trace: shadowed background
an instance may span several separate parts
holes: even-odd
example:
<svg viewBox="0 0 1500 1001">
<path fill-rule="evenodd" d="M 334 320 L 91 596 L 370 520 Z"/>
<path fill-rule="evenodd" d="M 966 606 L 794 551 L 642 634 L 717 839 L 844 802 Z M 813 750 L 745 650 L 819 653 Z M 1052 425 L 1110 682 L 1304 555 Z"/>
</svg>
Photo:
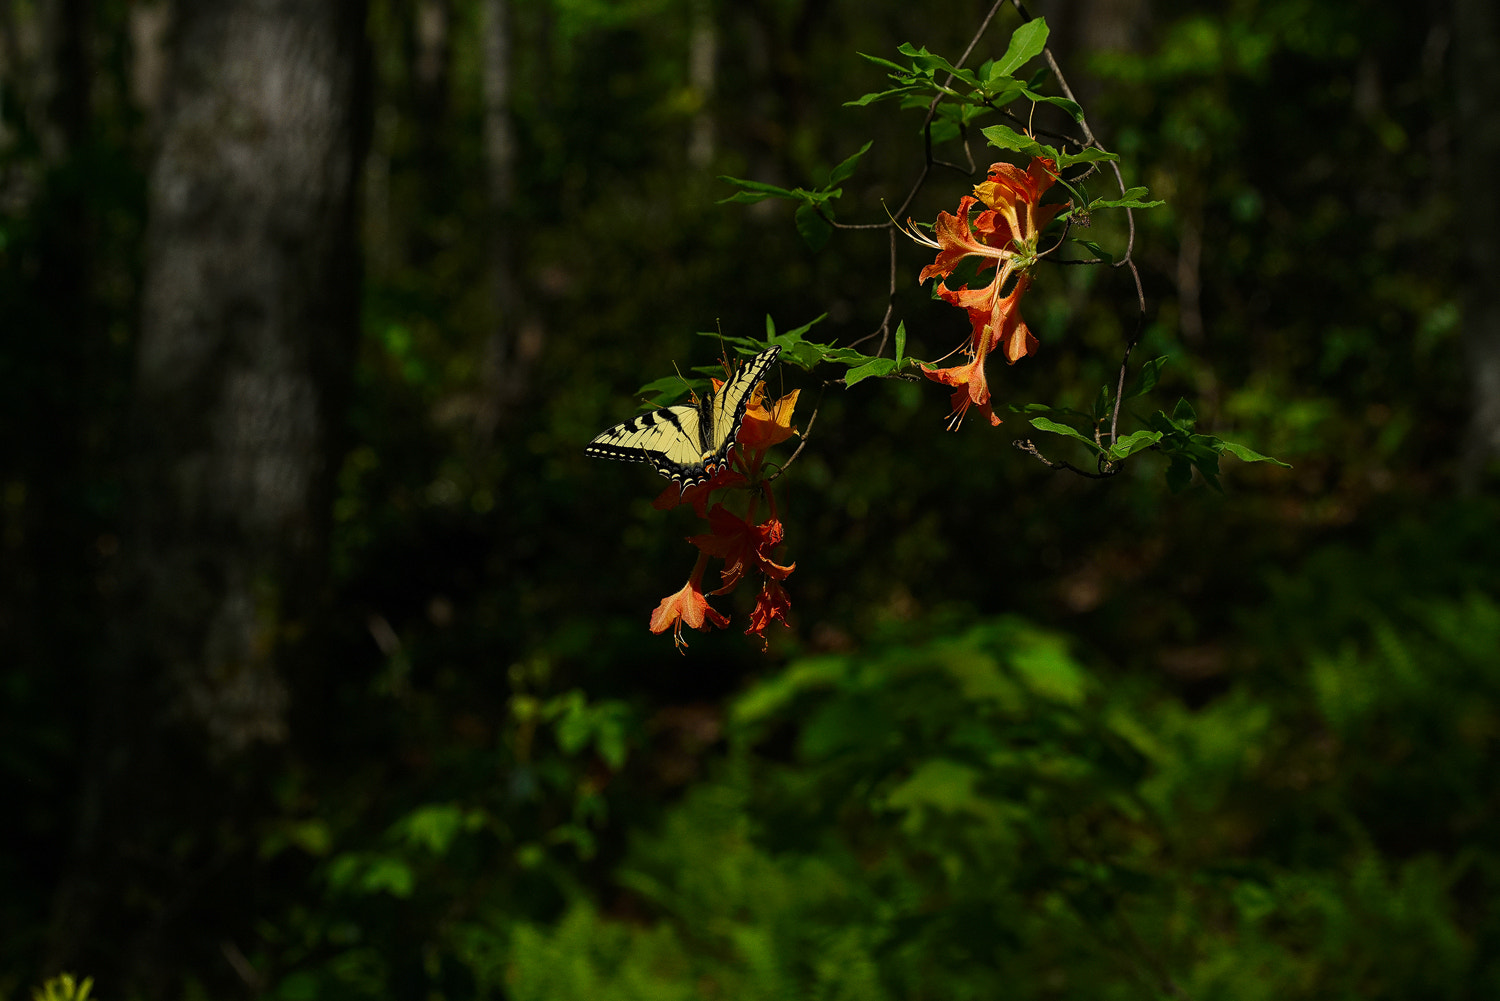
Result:
<svg viewBox="0 0 1500 1001">
<path fill-rule="evenodd" d="M 1495 530 L 1500 413 L 1499 209 L 1489 177 L 1500 146 L 1500 29 L 1486 3 L 1241 2 L 1212 15 L 1180 2 L 1036 4 L 1092 128 L 1166 207 L 1135 214 L 1149 318 L 1135 358 L 1170 357 L 1150 410 L 1188 398 L 1205 429 L 1292 463 L 1290 471 L 1225 460 L 1224 489 L 1170 493 L 1149 453 L 1107 483 L 1052 472 L 1009 446 L 1024 421 L 944 432 L 945 388 L 883 379 L 830 390 L 782 495 L 792 616 L 764 653 L 738 630 L 691 635 L 687 657 L 645 629 L 649 613 L 693 568 L 692 516 L 649 508 L 662 482 L 645 467 L 588 461 L 583 443 L 636 411 L 638 385 L 718 357 L 711 330 L 744 337 L 826 316 L 811 336 L 848 343 L 876 329 L 888 303 L 885 235 L 842 232 L 816 254 L 800 243 L 785 205 L 726 206 L 721 174 L 805 187 L 873 138 L 838 207 L 841 221 L 882 222 L 921 170 L 920 112 L 843 106 L 886 80 L 858 51 L 890 58 L 904 41 L 956 58 L 989 8 L 794 0 L 165 2 L 36 0 L 0 12 L 0 644 L 0 998 L 19 997 L 60 969 L 95 976 L 100 997 L 945 998 L 1489 997 L 1500 988 L 1495 744 L 1500 737 L 1500 547 Z M 1041 266 L 1022 309 L 1042 348 L 1014 367 L 990 366 L 997 402 L 1086 406 L 1113 375 L 1135 317 L 1134 288 L 1119 270 Z M 915 282 L 931 252 L 901 245 L 895 306 L 917 358 L 940 357 L 965 337 L 966 321 Z M 919 221 L 953 207 L 976 179 L 938 171 L 912 209 Z M 971 63 L 1001 54 L 1018 15 L 1003 7 Z M 1120 248 L 1125 222 L 1098 214 L 1087 239 Z M 805 428 L 815 383 L 783 365 L 772 386 L 802 387 Z M 743 624 L 750 594 L 712 599 Z"/>
</svg>

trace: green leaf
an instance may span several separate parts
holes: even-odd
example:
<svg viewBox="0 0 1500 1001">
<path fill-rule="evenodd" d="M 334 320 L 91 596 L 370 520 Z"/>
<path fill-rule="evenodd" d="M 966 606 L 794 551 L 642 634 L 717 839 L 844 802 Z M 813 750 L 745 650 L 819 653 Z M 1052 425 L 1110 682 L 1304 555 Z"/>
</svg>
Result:
<svg viewBox="0 0 1500 1001">
<path fill-rule="evenodd" d="M 1042 417 L 1030 419 L 1030 424 L 1038 430 L 1061 435 L 1072 438 L 1084 444 L 1096 453 L 1104 450 L 1090 437 L 1070 426 Z"/>
<path fill-rule="evenodd" d="M 904 74 L 908 73 L 908 68 L 885 58 L 860 52 L 859 55 L 869 61 L 886 68 L 896 73 Z"/>
<path fill-rule="evenodd" d="M 804 340 L 804 335 L 828 314 L 822 314 L 807 323 L 784 333 L 777 334 L 773 317 L 767 315 L 765 319 L 765 340 L 761 341 L 746 337 L 724 336 L 722 341 L 734 346 L 739 353 L 746 356 L 756 354 L 773 344 L 781 346 L 783 350 L 780 361 L 793 363 L 804 369 L 810 369 L 820 361 L 831 360 L 829 354 L 848 350 Z M 719 338 L 719 333 L 712 331 L 699 331 L 699 336 Z M 860 360 L 868 360 L 868 356 L 852 353 Z"/>
<path fill-rule="evenodd" d="M 1092 241 L 1075 238 L 1073 241 L 1080 244 L 1090 250 L 1101 261 L 1112 264 L 1114 260 L 1113 256 L 1100 245 Z"/>
<path fill-rule="evenodd" d="M 1059 169 L 1068 167 L 1078 163 L 1088 163 L 1106 161 L 1119 161 L 1119 155 L 1094 148 L 1086 148 L 1077 153 L 1060 153 L 1052 156 L 1057 162 Z"/>
<path fill-rule="evenodd" d="M 1154 208 L 1165 204 L 1163 200 L 1144 201 L 1144 196 L 1149 192 L 1143 187 L 1135 187 L 1126 190 L 1119 198 L 1114 199 L 1096 198 L 1089 202 L 1087 210 L 1117 208 Z"/>
<path fill-rule="evenodd" d="M 399 899 L 406 899 L 410 897 L 414 887 L 415 877 L 409 865 L 400 859 L 386 856 L 377 856 L 369 861 L 368 866 L 359 882 L 360 889 L 369 894 L 385 892 Z"/>
<path fill-rule="evenodd" d="M 846 386 L 851 387 L 869 377 L 885 376 L 896 369 L 896 362 L 891 359 L 877 357 L 863 364 L 850 368 L 844 377 Z"/>
<path fill-rule="evenodd" d="M 853 173 L 861 157 L 871 148 L 873 141 L 867 141 L 856 153 L 849 157 L 832 170 L 829 176 L 829 187 L 834 186 L 849 178 Z"/>
<path fill-rule="evenodd" d="M 868 93 L 855 100 L 844 102 L 844 106 L 864 107 L 888 97 L 910 93 L 915 89 L 909 86 L 895 88 L 885 91 Z"/>
<path fill-rule="evenodd" d="M 655 405 L 666 405 L 687 394 L 687 392 L 702 384 L 702 380 L 689 380 L 678 374 L 654 380 L 638 389 L 638 394 L 652 399 L 652 404 L 647 405 L 647 409 L 654 409 Z"/>
<path fill-rule="evenodd" d="M 425 849 L 436 855 L 445 854 L 457 833 L 464 827 L 465 816 L 460 807 L 451 803 L 424 805 L 411 813 L 401 822 L 402 836 L 409 845 Z"/>
<path fill-rule="evenodd" d="M 731 203 L 752 204 L 771 197 L 800 200 L 802 196 L 798 192 L 762 182 L 737 178 L 721 174 L 717 179 L 742 189 L 734 195 L 719 200 L 718 204 Z"/>
<path fill-rule="evenodd" d="M 996 125 L 980 130 L 990 144 L 999 148 L 1013 151 L 1030 156 L 1042 156 L 1058 159 L 1057 151 L 1038 142 L 1033 138 L 1018 133 L 1004 125 Z"/>
<path fill-rule="evenodd" d="M 991 77 L 1011 75 L 1020 67 L 1041 53 L 1045 47 L 1050 31 L 1044 18 L 1037 18 L 1020 26 L 1013 32 L 1007 50 L 991 70 Z"/>
<path fill-rule="evenodd" d="M 1159 442 L 1163 436 L 1160 432 L 1145 430 L 1140 430 L 1117 440 L 1108 450 L 1108 454 L 1111 459 L 1123 459 L 1137 452 L 1150 448 Z"/>
<path fill-rule="evenodd" d="M 1283 468 L 1292 468 L 1289 464 L 1254 451 L 1245 446 L 1229 442 L 1221 442 L 1220 451 L 1227 451 L 1243 462 L 1269 462 Z"/>
<path fill-rule="evenodd" d="M 1095 400 L 1092 417 L 1096 422 L 1107 416 L 1110 410 L 1111 391 L 1109 385 L 1105 385 L 1100 388 Z"/>
<path fill-rule="evenodd" d="M 917 48 L 907 42 L 897 48 L 901 54 L 911 57 L 913 61 L 913 67 L 922 73 L 929 74 L 940 72 L 951 74 L 955 80 L 977 89 L 979 85 L 979 81 L 973 72 L 956 67 L 945 58 L 929 51 L 925 47 Z"/>
<path fill-rule="evenodd" d="M 1025 94 L 1025 89 L 1017 80 L 1006 77 L 997 86 L 993 80 L 975 95 L 976 101 L 987 106 L 1002 107 L 1014 101 Z M 977 108 L 969 107 L 964 109 L 971 115 L 981 111 Z"/>
<path fill-rule="evenodd" d="M 809 247 L 815 251 L 821 249 L 832 234 L 832 226 L 819 212 L 815 206 L 809 203 L 804 203 L 795 212 L 795 222 L 797 230 Z"/>
<path fill-rule="evenodd" d="M 898 323 L 898 327 L 895 333 L 895 359 L 897 367 L 901 365 L 904 357 L 907 335 L 904 326 L 904 320 Z"/>
<path fill-rule="evenodd" d="M 944 759 L 927 760 L 916 768 L 911 776 L 890 791 L 884 803 L 888 808 L 901 811 L 918 811 L 926 809 L 953 814 L 969 813 L 984 819 L 992 819 L 994 806 L 974 790 L 980 773 L 968 765 Z"/>
<path fill-rule="evenodd" d="M 1180 398 L 1174 407 L 1172 419 L 1175 424 L 1188 430 L 1192 429 L 1196 424 L 1196 415 L 1194 411 L 1184 398 Z"/>
<path fill-rule="evenodd" d="M 1064 97 L 1040 94 L 1029 88 L 1023 88 L 1022 94 L 1035 102 L 1054 105 L 1066 113 L 1076 122 L 1081 122 L 1084 116 L 1082 107 L 1075 102 Z"/>
<path fill-rule="evenodd" d="M 1167 361 L 1167 356 L 1160 356 L 1144 363 L 1124 395 L 1124 399 L 1128 400 L 1142 396 L 1152 391 L 1158 383 L 1160 371 Z"/>
<path fill-rule="evenodd" d="M 1011 666 L 1029 690 L 1043 697 L 1072 706 L 1080 705 L 1086 696 L 1087 677 L 1069 654 L 1065 642 L 1058 637 L 1038 633 L 1019 636 L 1010 658 Z"/>
</svg>

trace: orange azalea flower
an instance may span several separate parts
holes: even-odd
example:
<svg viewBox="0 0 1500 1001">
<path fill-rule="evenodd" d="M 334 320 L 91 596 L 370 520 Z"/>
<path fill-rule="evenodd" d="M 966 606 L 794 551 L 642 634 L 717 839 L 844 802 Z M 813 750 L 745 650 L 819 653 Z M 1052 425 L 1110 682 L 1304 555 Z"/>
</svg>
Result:
<svg viewBox="0 0 1500 1001">
<path fill-rule="evenodd" d="M 744 475 L 726 465 L 709 480 L 684 489 L 674 483 L 669 485 L 651 502 L 655 510 L 669 510 L 685 503 L 690 504 L 699 517 L 706 517 L 705 509 L 710 492 L 722 488 L 736 486 L 749 482 Z"/>
<path fill-rule="evenodd" d="M 795 390 L 768 406 L 765 402 L 765 383 L 761 382 L 755 389 L 736 437 L 737 444 L 731 454 L 731 460 L 709 480 L 683 490 L 674 484 L 668 486 L 651 503 L 656 510 L 669 510 L 681 504 L 691 504 L 699 517 L 705 517 L 706 502 L 711 492 L 722 488 L 742 485 L 748 482 L 746 472 L 752 475 L 758 471 L 763 457 L 760 453 L 797 433 L 790 423 L 792 415 L 800 390 Z M 738 465 L 745 473 L 732 469 L 732 465 Z M 722 380 L 714 379 L 716 391 Z"/>
<path fill-rule="evenodd" d="M 949 419 L 949 429 L 953 430 L 960 426 L 969 407 L 973 405 L 996 427 L 1002 422 L 993 412 L 984 368 L 989 340 L 986 336 L 981 342 L 981 350 L 976 352 L 971 362 L 946 369 L 936 370 L 924 368 L 925 374 L 931 379 L 956 388 L 952 398 L 952 413 Z"/>
<path fill-rule="evenodd" d="M 739 443 L 748 448 L 762 450 L 781 443 L 797 433 L 790 423 L 800 390 L 795 390 L 768 406 L 765 402 L 765 385 L 763 381 L 756 389 L 748 406 L 737 437 Z"/>
<path fill-rule="evenodd" d="M 998 348 L 1010 364 L 1035 351 L 1039 344 L 1020 315 L 1018 303 L 1032 282 L 1027 271 L 1034 262 L 1040 233 L 1067 203 L 1041 206 L 1039 200 L 1057 177 L 1055 161 L 1035 157 L 1026 171 L 1007 163 L 992 164 L 986 181 L 975 186 L 973 195 L 961 198 L 956 216 L 940 211 L 932 239 L 921 235 L 913 225 L 908 235 L 939 251 L 935 261 L 919 273 L 919 281 L 949 277 L 965 258 L 979 257 L 979 273 L 994 269 L 993 281 L 978 290 L 965 285 L 953 290 L 940 281 L 935 290 L 940 298 L 967 311 L 971 324 L 970 342 L 962 348 L 971 361 L 946 369 L 923 369 L 929 378 L 956 388 L 949 428 L 957 428 L 970 405 L 978 407 L 995 426 L 1001 422 L 993 413 L 984 365 L 989 353 Z M 975 205 L 988 206 L 971 220 L 971 213 Z"/>
<path fill-rule="evenodd" d="M 1047 158 L 1034 158 L 1026 171 L 1005 162 L 991 164 L 986 181 L 974 186 L 974 196 L 1000 214 L 1008 225 L 1008 237 L 1035 253 L 1036 240 L 1040 233 L 1067 203 L 1040 206 L 1040 199 L 1058 177 L 1055 161 Z"/>
<path fill-rule="evenodd" d="M 726 565 L 721 572 L 722 586 L 712 593 L 723 594 L 732 590 L 748 570 L 757 570 L 769 578 L 783 579 L 795 569 L 795 565 L 781 566 L 770 559 L 768 553 L 782 542 L 784 532 L 781 522 L 773 517 L 758 525 L 738 517 L 717 504 L 708 514 L 710 534 L 690 537 L 689 541 L 699 548 L 702 553 L 723 559 Z"/>
<path fill-rule="evenodd" d="M 729 619 L 709 606 L 701 589 L 701 580 L 707 565 L 708 553 L 701 553 L 687 584 L 678 592 L 663 599 L 650 618 L 649 628 L 652 633 L 659 634 L 670 628 L 674 631 L 674 644 L 680 651 L 688 645 L 681 634 L 683 624 L 699 630 L 706 630 L 705 619 L 721 629 L 727 627 Z"/>
<path fill-rule="evenodd" d="M 768 483 L 760 484 L 771 511 L 765 522 L 753 523 L 760 494 L 751 494 L 750 514 L 742 519 L 716 503 L 705 513 L 712 491 L 757 481 L 767 450 L 797 433 L 790 423 L 800 391 L 794 391 L 777 400 L 767 401 L 764 381 L 754 389 L 730 453 L 730 461 L 709 480 L 683 490 L 670 484 L 652 504 L 663 511 L 686 503 L 709 522 L 709 533 L 688 538 L 700 550 L 693 574 L 682 590 L 663 600 L 651 617 L 650 628 L 654 634 L 674 629 L 674 641 L 680 651 L 688 645 L 681 637 L 682 624 L 706 630 L 705 622 L 725 628 L 729 619 L 709 606 L 702 590 L 702 575 L 711 556 L 724 560 L 720 588 L 710 593 L 723 594 L 733 590 L 748 572 L 758 574 L 763 583 L 747 633 L 762 637 L 771 622 L 779 619 L 785 626 L 791 600 L 778 582 L 795 570 L 795 564 L 783 566 L 772 561 L 770 552 L 783 541 L 784 528 L 775 514 L 775 500 Z"/>
</svg>

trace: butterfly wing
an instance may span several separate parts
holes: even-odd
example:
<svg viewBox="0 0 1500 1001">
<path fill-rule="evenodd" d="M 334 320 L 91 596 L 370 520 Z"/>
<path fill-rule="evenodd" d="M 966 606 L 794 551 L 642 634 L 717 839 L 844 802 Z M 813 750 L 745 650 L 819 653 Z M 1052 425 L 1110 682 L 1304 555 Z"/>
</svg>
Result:
<svg viewBox="0 0 1500 1001">
<path fill-rule="evenodd" d="M 780 347 L 773 347 L 752 358 L 705 404 L 683 404 L 649 411 L 598 434 L 586 448 L 586 453 L 598 457 L 650 463 L 658 472 L 685 489 L 710 479 L 723 467 L 755 387 L 779 354 Z"/>
<path fill-rule="evenodd" d="M 711 434 L 705 447 L 711 447 L 716 455 L 722 455 L 734 441 L 755 387 L 779 355 L 780 347 L 774 346 L 757 355 L 746 364 L 724 385 L 713 399 L 710 406 Z"/>
<path fill-rule="evenodd" d="M 628 461 L 648 462 L 662 475 L 690 486 L 703 466 L 703 450 L 700 445 L 702 417 L 699 406 L 691 403 L 647 411 L 600 434 L 586 446 L 586 453 L 593 456 Z"/>
</svg>

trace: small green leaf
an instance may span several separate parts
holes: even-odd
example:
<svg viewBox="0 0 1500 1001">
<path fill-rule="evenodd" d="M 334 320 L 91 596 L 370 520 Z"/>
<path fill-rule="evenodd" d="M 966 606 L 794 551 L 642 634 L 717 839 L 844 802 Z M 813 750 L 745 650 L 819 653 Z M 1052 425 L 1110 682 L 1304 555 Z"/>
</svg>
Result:
<svg viewBox="0 0 1500 1001">
<path fill-rule="evenodd" d="M 770 197 L 798 200 L 802 197 L 798 192 L 762 182 L 737 178 L 721 174 L 718 179 L 742 189 L 734 195 L 718 201 L 719 204 L 729 203 L 752 204 Z"/>
<path fill-rule="evenodd" d="M 404 840 L 411 846 L 423 848 L 435 855 L 442 855 L 446 853 L 454 838 L 463 826 L 465 818 L 463 811 L 454 803 L 424 805 L 411 813 L 400 824 Z"/>
<path fill-rule="evenodd" d="M 371 859 L 359 883 L 360 889 L 369 894 L 385 892 L 399 899 L 406 899 L 410 897 L 414 888 L 415 878 L 413 871 L 404 861 L 393 857 L 378 856 Z"/>
<path fill-rule="evenodd" d="M 1025 88 L 1022 92 L 1025 96 L 1038 103 L 1047 103 L 1055 106 L 1067 114 L 1076 122 L 1081 122 L 1084 116 L 1082 107 L 1074 101 L 1059 96 L 1045 95 L 1040 94 L 1029 88 Z"/>
<path fill-rule="evenodd" d="M 1079 163 L 1089 163 L 1105 161 L 1119 161 L 1119 155 L 1094 148 L 1086 148 L 1077 153 L 1061 153 L 1053 156 L 1060 169 Z"/>
<path fill-rule="evenodd" d="M 796 210 L 795 221 L 797 230 L 809 247 L 815 251 L 820 250 L 826 243 L 832 232 L 832 227 L 811 203 L 805 203 Z"/>
<path fill-rule="evenodd" d="M 895 359 L 898 369 L 903 361 L 907 335 L 904 326 L 904 320 L 898 323 L 898 327 L 895 333 Z"/>
<path fill-rule="evenodd" d="M 1179 398 L 1172 415 L 1173 423 L 1188 430 L 1192 429 L 1196 424 L 1196 415 L 1194 411 L 1184 398 Z"/>
<path fill-rule="evenodd" d="M 1121 438 L 1110 447 L 1108 454 L 1111 459 L 1123 459 L 1137 452 L 1150 448 L 1159 442 L 1162 436 L 1160 432 L 1141 430 Z"/>
<path fill-rule="evenodd" d="M 1097 421 L 1108 415 L 1110 408 L 1111 391 L 1109 385 L 1105 385 L 1100 388 L 1095 400 L 1092 417 Z"/>
<path fill-rule="evenodd" d="M 1017 133 L 1006 125 L 996 125 L 980 130 L 990 144 L 998 148 L 1014 151 L 1030 156 L 1043 156 L 1058 159 L 1056 150 L 1037 142 L 1034 138 Z"/>
<path fill-rule="evenodd" d="M 1007 77 L 998 82 L 992 81 L 974 95 L 976 101 L 991 107 L 1002 107 L 1014 101 L 1025 93 L 1025 89 L 1019 82 Z M 969 106 L 965 110 L 972 114 L 976 113 L 978 109 Z"/>
<path fill-rule="evenodd" d="M 657 379 L 641 387 L 638 391 L 639 395 L 652 398 L 656 404 L 664 405 L 681 397 L 692 387 L 693 383 L 680 375 L 674 375 Z"/>
<path fill-rule="evenodd" d="M 1147 193 L 1147 189 L 1143 187 L 1137 187 L 1126 190 L 1121 197 L 1115 199 L 1095 198 L 1088 205 L 1088 210 L 1116 208 L 1154 208 L 1165 204 L 1163 200 L 1144 201 L 1144 197 Z"/>
<path fill-rule="evenodd" d="M 832 170 L 829 176 L 829 187 L 834 186 L 849 178 L 853 173 L 861 157 L 871 148 L 873 141 L 867 141 L 856 153 L 849 157 Z"/>
<path fill-rule="evenodd" d="M 977 89 L 980 83 L 973 72 L 956 67 L 945 58 L 929 51 L 924 47 L 918 48 L 907 42 L 898 47 L 899 52 L 912 58 L 914 70 L 931 75 L 940 72 L 951 74 L 955 80 Z"/>
<path fill-rule="evenodd" d="M 1158 383 L 1160 371 L 1168 359 L 1165 355 L 1150 360 L 1144 363 L 1124 395 L 1124 399 L 1133 399 L 1144 395 L 1152 391 Z"/>
<path fill-rule="evenodd" d="M 860 52 L 860 56 L 871 62 L 884 67 L 894 72 L 904 74 L 908 72 L 907 68 L 901 65 L 881 57 L 876 56 Z"/>
<path fill-rule="evenodd" d="M 1289 464 L 1254 451 L 1245 446 L 1229 442 L 1221 442 L 1220 451 L 1227 451 L 1243 462 L 1269 462 L 1283 468 L 1292 468 Z"/>
<path fill-rule="evenodd" d="M 877 377 L 887 375 L 896 368 L 896 362 L 891 359 L 877 357 L 863 364 L 850 368 L 844 377 L 846 386 L 851 387 L 869 377 Z"/>
<path fill-rule="evenodd" d="M 1054 421 L 1047 418 L 1038 417 L 1030 419 L 1030 424 L 1039 430 L 1061 435 L 1072 438 L 1084 444 L 1096 453 L 1104 450 L 1089 437 L 1071 426 Z"/>
<path fill-rule="evenodd" d="M 1092 241 L 1078 239 L 1074 239 L 1074 241 L 1085 247 L 1095 254 L 1098 259 L 1106 263 L 1112 264 L 1114 260 L 1113 256 L 1100 245 Z"/>
<path fill-rule="evenodd" d="M 1044 18 L 1037 18 L 1020 26 L 1013 32 L 1007 50 L 992 69 L 991 77 L 1002 75 L 1012 75 L 1014 71 L 1042 52 L 1049 36 L 1049 29 Z"/>
<path fill-rule="evenodd" d="M 844 102 L 844 106 L 863 107 L 888 97 L 910 93 L 915 89 L 911 87 L 897 87 L 885 91 L 868 93 L 855 100 Z"/>
</svg>

